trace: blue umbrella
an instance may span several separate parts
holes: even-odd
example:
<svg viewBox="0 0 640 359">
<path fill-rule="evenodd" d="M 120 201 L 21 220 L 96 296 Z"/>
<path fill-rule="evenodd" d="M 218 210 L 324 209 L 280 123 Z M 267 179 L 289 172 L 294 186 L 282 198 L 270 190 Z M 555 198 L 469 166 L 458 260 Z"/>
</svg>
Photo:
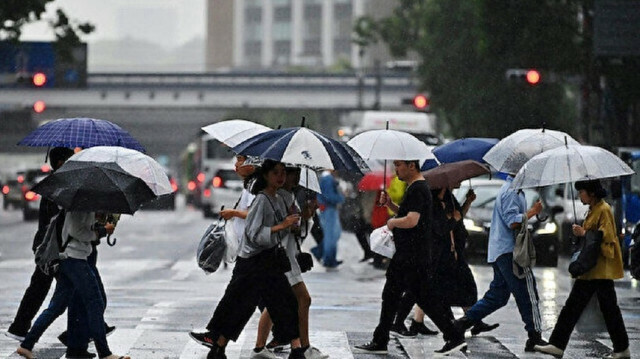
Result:
<svg viewBox="0 0 640 359">
<path fill-rule="evenodd" d="M 455 140 L 437 147 L 432 151 L 440 163 L 449 163 L 467 160 L 473 160 L 481 163 L 485 163 L 483 157 L 499 140 L 495 138 L 464 138 Z"/>
<path fill-rule="evenodd" d="M 49 122 L 39 127 L 24 138 L 17 145 L 21 145 L 39 147 L 63 147 L 72 148 L 76 147 L 87 148 L 98 146 L 119 146 L 145 152 L 144 147 L 127 132 L 117 125 L 109 121 L 89 118 L 65 118 Z"/>
<path fill-rule="evenodd" d="M 240 154 L 270 159 L 291 164 L 317 168 L 364 172 L 368 171 L 368 167 L 362 159 L 355 151 L 344 144 L 314 131 L 303 127 L 295 127 L 268 131 L 257 135 L 233 147 L 233 151 Z"/>
</svg>

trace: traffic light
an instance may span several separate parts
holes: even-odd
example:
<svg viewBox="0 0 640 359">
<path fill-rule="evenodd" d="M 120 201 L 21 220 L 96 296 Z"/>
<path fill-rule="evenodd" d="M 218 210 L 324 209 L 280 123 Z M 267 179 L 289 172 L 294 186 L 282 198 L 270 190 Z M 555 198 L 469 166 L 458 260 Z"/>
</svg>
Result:
<svg viewBox="0 0 640 359">
<path fill-rule="evenodd" d="M 428 112 L 430 109 L 430 100 L 428 96 L 424 94 L 418 94 L 410 98 L 403 98 L 402 101 L 403 104 L 408 104 L 412 105 L 415 111 Z"/>
<path fill-rule="evenodd" d="M 525 83 L 531 86 L 536 86 L 542 82 L 542 77 L 540 71 L 536 69 L 508 69 L 505 73 L 506 78 L 511 82 L 520 83 Z"/>
</svg>

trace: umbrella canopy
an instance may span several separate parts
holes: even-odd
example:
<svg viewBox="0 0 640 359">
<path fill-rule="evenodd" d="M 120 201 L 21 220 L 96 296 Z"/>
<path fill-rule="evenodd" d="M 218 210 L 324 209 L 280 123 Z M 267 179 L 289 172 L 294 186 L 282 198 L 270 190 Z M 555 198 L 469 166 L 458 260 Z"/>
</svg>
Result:
<svg viewBox="0 0 640 359">
<path fill-rule="evenodd" d="M 378 191 L 383 189 L 385 183 L 390 183 L 393 177 L 388 175 L 385 182 L 384 173 L 380 172 L 371 172 L 366 174 L 358 183 L 357 187 L 359 191 Z"/>
<path fill-rule="evenodd" d="M 455 140 L 439 146 L 432 150 L 434 155 L 440 163 L 448 163 L 466 160 L 473 160 L 484 164 L 483 156 L 495 145 L 500 141 L 495 138 L 463 138 L 461 139 Z"/>
<path fill-rule="evenodd" d="M 322 168 L 340 170 L 364 172 L 368 172 L 368 167 L 355 151 L 338 141 L 329 138 L 312 130 L 302 127 L 295 127 L 286 129 L 272 130 L 259 134 L 233 147 L 233 151 L 239 154 L 270 159 L 286 163 L 318 169 Z"/>
<path fill-rule="evenodd" d="M 300 176 L 299 185 L 313 191 L 317 193 L 321 193 L 318 176 L 316 172 L 311 169 L 307 167 L 302 167 Z"/>
<path fill-rule="evenodd" d="M 219 141 L 230 147 L 234 147 L 254 136 L 272 130 L 269 127 L 249 121 L 240 119 L 236 119 L 232 120 L 222 121 L 201 128 L 202 129 Z"/>
<path fill-rule="evenodd" d="M 520 168 L 530 159 L 536 155 L 548 150 L 567 144 L 572 145 L 579 145 L 578 142 L 564 132 L 544 129 L 524 129 L 515 132 L 501 140 L 484 155 L 483 159 L 498 171 L 513 174 L 517 173 Z"/>
<path fill-rule="evenodd" d="M 82 151 L 69 158 L 69 161 L 107 163 L 114 163 L 130 174 L 141 179 L 147 184 L 154 194 L 158 196 L 173 193 L 172 187 L 165 170 L 159 163 L 152 158 L 140 152 L 125 148 L 114 146 L 97 146 Z"/>
<path fill-rule="evenodd" d="M 132 175 L 113 162 L 97 162 L 75 161 L 68 160 L 63 166 L 34 186 L 31 190 L 50 199 L 67 210 L 72 211 L 104 212 L 133 214 L 144 203 L 156 198 L 156 196 L 143 180 Z"/>
<path fill-rule="evenodd" d="M 369 159 L 394 160 L 419 160 L 421 161 L 435 158 L 426 144 L 410 134 L 405 132 L 386 129 L 388 130 L 370 130 L 357 135 L 347 142 L 347 145 L 353 148 L 362 158 Z"/>
<path fill-rule="evenodd" d="M 535 156 L 526 163 L 517 174 L 512 183 L 513 188 L 527 188 L 547 186 L 553 184 L 568 183 L 576 181 L 598 179 L 629 175 L 636 173 L 624 162 L 611 152 L 595 146 L 569 145 L 552 149 Z"/>
<path fill-rule="evenodd" d="M 489 174 L 490 172 L 489 168 L 485 165 L 473 160 L 466 160 L 452 163 L 446 163 L 422 173 L 428 183 L 430 188 L 434 189 L 443 188 L 453 188 L 459 185 L 462 181 L 485 174 Z"/>
<path fill-rule="evenodd" d="M 88 118 L 65 118 L 48 122 L 33 131 L 19 142 L 18 145 L 41 147 L 63 147 L 72 148 L 76 147 L 87 148 L 98 146 L 119 146 L 145 152 L 144 147 L 126 131 L 114 123 L 104 120 Z"/>
</svg>

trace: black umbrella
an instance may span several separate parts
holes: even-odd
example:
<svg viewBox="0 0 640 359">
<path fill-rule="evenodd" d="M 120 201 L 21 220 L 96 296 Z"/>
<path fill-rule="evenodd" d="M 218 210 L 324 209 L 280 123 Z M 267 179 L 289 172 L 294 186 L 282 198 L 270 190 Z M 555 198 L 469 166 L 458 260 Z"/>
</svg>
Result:
<svg viewBox="0 0 640 359">
<path fill-rule="evenodd" d="M 121 168 L 118 164 L 110 162 L 69 161 L 53 173 L 34 186 L 31 190 L 48 198 L 69 211 L 83 211 L 133 214 L 144 203 L 157 197 L 144 181 Z"/>
</svg>

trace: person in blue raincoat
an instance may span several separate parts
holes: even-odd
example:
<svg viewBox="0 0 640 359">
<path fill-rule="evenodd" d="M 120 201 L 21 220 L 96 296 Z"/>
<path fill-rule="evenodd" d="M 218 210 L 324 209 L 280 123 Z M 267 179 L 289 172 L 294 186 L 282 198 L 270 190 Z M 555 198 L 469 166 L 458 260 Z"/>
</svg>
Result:
<svg viewBox="0 0 640 359">
<path fill-rule="evenodd" d="M 319 183 L 322 194 L 318 195 L 318 202 L 320 213 L 320 220 L 324 235 L 322 243 L 322 248 L 318 246 L 311 249 L 312 253 L 318 258 L 322 258 L 323 265 L 329 270 L 335 270 L 340 263 L 336 260 L 337 250 L 337 243 L 340 237 L 342 230 L 339 218 L 338 206 L 343 203 L 345 199 L 338 186 L 338 182 L 334 175 L 334 171 L 325 171 L 320 178 Z"/>
</svg>

